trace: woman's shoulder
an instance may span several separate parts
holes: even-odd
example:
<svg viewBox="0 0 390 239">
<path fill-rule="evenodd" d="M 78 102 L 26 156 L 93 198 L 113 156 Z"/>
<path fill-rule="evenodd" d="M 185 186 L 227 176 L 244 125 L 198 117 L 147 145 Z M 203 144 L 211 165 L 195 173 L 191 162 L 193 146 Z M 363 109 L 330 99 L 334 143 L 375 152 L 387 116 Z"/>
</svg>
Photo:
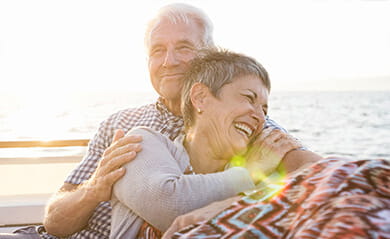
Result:
<svg viewBox="0 0 390 239">
<path fill-rule="evenodd" d="M 167 137 L 161 133 L 149 127 L 142 126 L 138 126 L 131 129 L 127 134 L 128 135 L 138 135 L 142 136 L 142 141 L 143 143 L 147 143 L 151 141 L 155 141 L 157 140 L 165 144 L 169 147 L 171 147 L 173 146 L 173 142 Z"/>
<path fill-rule="evenodd" d="M 136 134 L 155 135 L 157 136 L 162 135 L 161 133 L 149 127 L 145 126 L 138 126 L 133 128 L 126 134 Z"/>
<path fill-rule="evenodd" d="M 173 159 L 178 162 L 180 168 L 184 169 L 188 166 L 189 162 L 188 154 L 184 148 L 180 143 L 172 141 L 168 137 L 157 131 L 149 127 L 136 127 L 129 131 L 128 136 L 129 134 L 140 135 L 142 138 L 142 151 L 148 151 L 152 154 L 157 155 L 163 155 L 164 149 L 167 150 Z"/>
</svg>

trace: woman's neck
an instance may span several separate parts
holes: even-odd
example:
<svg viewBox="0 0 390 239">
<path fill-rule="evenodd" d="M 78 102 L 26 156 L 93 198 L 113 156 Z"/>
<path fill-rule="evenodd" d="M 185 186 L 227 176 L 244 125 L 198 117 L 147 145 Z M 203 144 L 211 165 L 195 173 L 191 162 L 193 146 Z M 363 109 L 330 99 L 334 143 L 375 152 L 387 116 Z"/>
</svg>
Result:
<svg viewBox="0 0 390 239">
<path fill-rule="evenodd" d="M 189 155 L 191 165 L 195 173 L 212 173 L 222 171 L 227 161 L 219 159 L 215 154 L 210 146 L 209 140 L 207 135 L 203 134 L 198 131 L 194 130 L 189 130 L 185 137 L 184 142 L 184 146 L 186 150 Z"/>
</svg>

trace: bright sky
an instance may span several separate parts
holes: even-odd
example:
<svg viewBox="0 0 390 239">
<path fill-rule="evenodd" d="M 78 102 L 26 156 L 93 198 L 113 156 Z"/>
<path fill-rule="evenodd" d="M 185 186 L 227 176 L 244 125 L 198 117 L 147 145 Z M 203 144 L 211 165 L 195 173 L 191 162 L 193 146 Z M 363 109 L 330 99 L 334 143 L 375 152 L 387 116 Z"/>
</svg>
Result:
<svg viewBox="0 0 390 239">
<path fill-rule="evenodd" d="M 273 90 L 390 90 L 390 1 L 380 0 L 288 1 L 268 0 L 239 0 L 225 1 L 191 0 L 186 2 L 202 8 L 210 17 L 214 23 L 216 41 L 219 45 L 257 58 L 269 71 L 273 85 Z M 66 90 L 133 90 L 152 91 L 146 67 L 146 57 L 143 45 L 143 34 L 146 21 L 157 8 L 172 1 L 144 0 L 140 1 L 54 0 L 1 0 L 0 5 L 0 69 L 1 91 L 12 93 L 28 91 L 37 94 L 49 91 L 53 93 Z"/>
</svg>

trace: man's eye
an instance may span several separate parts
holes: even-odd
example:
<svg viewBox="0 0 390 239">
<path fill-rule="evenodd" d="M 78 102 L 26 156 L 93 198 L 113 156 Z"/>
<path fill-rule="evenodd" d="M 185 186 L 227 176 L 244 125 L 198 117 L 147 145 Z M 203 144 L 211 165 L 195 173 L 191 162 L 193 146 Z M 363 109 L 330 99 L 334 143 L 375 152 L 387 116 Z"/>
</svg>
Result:
<svg viewBox="0 0 390 239">
<path fill-rule="evenodd" d="M 181 51 L 191 51 L 194 49 L 192 47 L 185 45 L 181 46 L 180 45 L 177 49 Z"/>
<path fill-rule="evenodd" d="M 151 55 L 155 55 L 160 54 L 164 51 L 163 50 L 162 48 L 155 48 L 157 49 L 153 49 L 151 52 Z"/>
</svg>

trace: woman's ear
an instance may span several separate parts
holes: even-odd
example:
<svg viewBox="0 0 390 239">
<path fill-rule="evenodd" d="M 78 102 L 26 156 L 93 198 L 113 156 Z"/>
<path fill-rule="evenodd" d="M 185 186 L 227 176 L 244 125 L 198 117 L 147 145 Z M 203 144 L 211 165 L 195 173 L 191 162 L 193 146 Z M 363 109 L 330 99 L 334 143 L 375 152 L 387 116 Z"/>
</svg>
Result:
<svg viewBox="0 0 390 239">
<path fill-rule="evenodd" d="M 193 106 L 198 112 L 199 113 L 203 112 L 207 96 L 210 94 L 209 89 L 207 86 L 202 83 L 198 82 L 191 87 L 190 95 L 191 101 Z"/>
</svg>

